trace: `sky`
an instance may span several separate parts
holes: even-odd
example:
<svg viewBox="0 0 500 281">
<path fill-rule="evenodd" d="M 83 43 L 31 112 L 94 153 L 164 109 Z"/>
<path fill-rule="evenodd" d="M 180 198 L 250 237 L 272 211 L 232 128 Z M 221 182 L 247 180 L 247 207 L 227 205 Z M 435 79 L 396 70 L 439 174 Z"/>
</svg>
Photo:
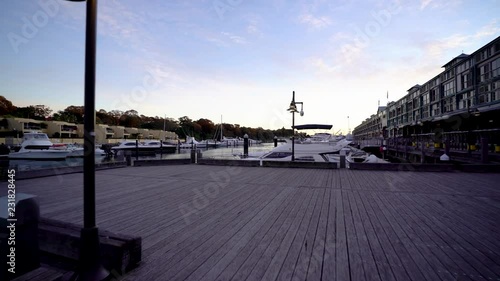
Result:
<svg viewBox="0 0 500 281">
<path fill-rule="evenodd" d="M 441 66 L 463 52 L 469 54 L 500 35 L 500 0 L 467 1 L 463 0 L 438 1 L 434 0 L 340 0 L 336 1 L 318 0 L 303 1 L 280 0 L 212 0 L 172 1 L 102 0 L 98 4 L 96 110 L 135 110 L 144 115 L 175 118 L 187 116 L 192 119 L 207 118 L 214 121 L 268 129 L 290 128 L 292 119 L 287 110 L 294 90 L 298 101 L 303 102 L 304 116 L 295 115 L 296 124 L 332 124 L 334 133 L 340 130 L 345 134 L 377 111 L 377 106 L 403 97 L 412 85 L 425 83 L 443 70 Z M 0 93 L 17 106 L 46 105 L 55 111 L 62 110 L 70 105 L 84 105 L 85 2 L 71 2 L 59 0 L 34 0 L 30 1 L 2 1 L 0 24 Z"/>
</svg>

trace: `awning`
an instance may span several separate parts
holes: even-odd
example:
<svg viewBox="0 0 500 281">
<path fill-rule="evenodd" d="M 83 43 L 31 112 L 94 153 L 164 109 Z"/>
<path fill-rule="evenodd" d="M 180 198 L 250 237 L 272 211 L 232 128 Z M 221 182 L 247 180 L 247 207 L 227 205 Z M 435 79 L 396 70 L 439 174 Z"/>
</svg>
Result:
<svg viewBox="0 0 500 281">
<path fill-rule="evenodd" d="M 305 124 L 303 125 L 297 125 L 292 128 L 299 130 L 308 129 L 319 129 L 330 130 L 332 127 L 332 125 L 316 124 Z"/>
</svg>

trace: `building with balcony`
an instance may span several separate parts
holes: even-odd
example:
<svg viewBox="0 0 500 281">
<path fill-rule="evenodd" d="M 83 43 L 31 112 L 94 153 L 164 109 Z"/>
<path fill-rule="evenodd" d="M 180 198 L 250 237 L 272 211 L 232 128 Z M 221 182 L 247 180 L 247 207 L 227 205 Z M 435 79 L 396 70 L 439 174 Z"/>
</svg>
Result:
<svg viewBox="0 0 500 281">
<path fill-rule="evenodd" d="M 366 119 L 359 125 L 353 130 L 353 137 L 359 144 L 364 145 L 381 145 L 383 140 L 387 133 L 387 119 L 386 106 L 379 106 L 376 114 L 372 114 L 369 118 Z"/>
<path fill-rule="evenodd" d="M 4 118 L 2 122 L 3 123 L 2 127 L 2 131 L 6 132 L 10 132 L 22 135 L 23 133 L 35 131 L 40 132 L 47 133 L 47 127 L 48 129 L 47 121 L 30 119 L 24 118 Z"/>
<path fill-rule="evenodd" d="M 111 128 L 113 130 L 114 134 L 112 137 L 118 139 L 126 139 L 130 138 L 130 134 L 127 129 L 123 126 L 109 126 L 109 128 Z"/>
<path fill-rule="evenodd" d="M 76 124 L 60 121 L 46 121 L 45 123 L 47 124 L 47 128 L 46 132 L 49 137 L 56 138 L 82 138 L 83 136 L 83 130 L 79 130 L 78 126 Z"/>
<path fill-rule="evenodd" d="M 115 134 L 114 130 L 109 126 L 104 124 L 96 124 L 94 130 L 95 128 L 95 141 L 100 144 L 103 143 L 107 143 L 108 138 L 109 139 L 114 138 Z M 78 125 L 81 126 L 83 130 L 83 125 Z"/>
<path fill-rule="evenodd" d="M 385 109 L 387 120 L 387 138 L 424 138 L 425 136 L 439 147 L 444 137 L 453 144 L 466 143 L 467 147 L 479 142 L 479 138 L 488 138 L 490 143 L 500 145 L 500 36 L 491 41 L 471 54 L 461 54 L 443 65 L 444 71 L 422 84 L 417 84 L 408 89 L 406 95 L 396 101 L 388 103 Z M 354 138 L 359 139 L 372 137 L 376 132 L 377 115 L 373 115 L 355 129 Z"/>
</svg>

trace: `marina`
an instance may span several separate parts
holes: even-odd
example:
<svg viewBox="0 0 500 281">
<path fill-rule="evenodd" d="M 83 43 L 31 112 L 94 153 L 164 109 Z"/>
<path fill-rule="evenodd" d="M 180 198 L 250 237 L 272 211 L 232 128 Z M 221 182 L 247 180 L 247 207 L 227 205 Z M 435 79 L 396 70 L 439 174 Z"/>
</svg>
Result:
<svg viewBox="0 0 500 281">
<path fill-rule="evenodd" d="M 142 237 L 142 261 L 137 268 L 119 278 L 123 280 L 390 280 L 500 280 L 500 259 L 499 226 L 500 191 L 496 187 L 500 174 L 432 173 L 400 172 L 274 168 L 231 167 L 199 165 L 170 165 L 154 167 L 130 167 L 96 171 L 96 204 L 97 224 L 101 230 Z M 17 192 L 38 195 L 41 217 L 79 224 L 83 222 L 82 173 L 18 181 Z M 55 275 L 62 275 L 64 270 L 52 270 Z"/>
<path fill-rule="evenodd" d="M 0 88 L 0 280 L 28 281 L 194 280 L 455 281 L 500 281 L 500 44 L 497 0 L 444 4 L 437 1 L 343 1 L 333 4 L 328 1 L 189 1 L 120 1 L 68 0 L 76 3 L 7 1 L 4 23 L 0 27 L 10 43 L 1 46 L 7 68 Z"/>
</svg>

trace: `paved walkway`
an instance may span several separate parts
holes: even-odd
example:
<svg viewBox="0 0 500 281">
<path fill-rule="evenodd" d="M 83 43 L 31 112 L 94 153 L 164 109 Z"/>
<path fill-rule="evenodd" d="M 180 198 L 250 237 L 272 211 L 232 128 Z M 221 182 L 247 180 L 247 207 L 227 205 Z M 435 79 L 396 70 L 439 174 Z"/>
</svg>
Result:
<svg viewBox="0 0 500 281">
<path fill-rule="evenodd" d="M 138 268 L 125 276 L 126 280 L 387 280 L 500 280 L 500 174 L 429 173 L 367 171 L 232 167 L 189 165 L 180 166 L 136 167 L 97 171 L 97 217 L 99 228 L 143 237 L 143 262 Z M 17 181 L 17 191 L 39 195 L 42 216 L 74 223 L 82 223 L 82 173 L 61 176 Z"/>
</svg>

